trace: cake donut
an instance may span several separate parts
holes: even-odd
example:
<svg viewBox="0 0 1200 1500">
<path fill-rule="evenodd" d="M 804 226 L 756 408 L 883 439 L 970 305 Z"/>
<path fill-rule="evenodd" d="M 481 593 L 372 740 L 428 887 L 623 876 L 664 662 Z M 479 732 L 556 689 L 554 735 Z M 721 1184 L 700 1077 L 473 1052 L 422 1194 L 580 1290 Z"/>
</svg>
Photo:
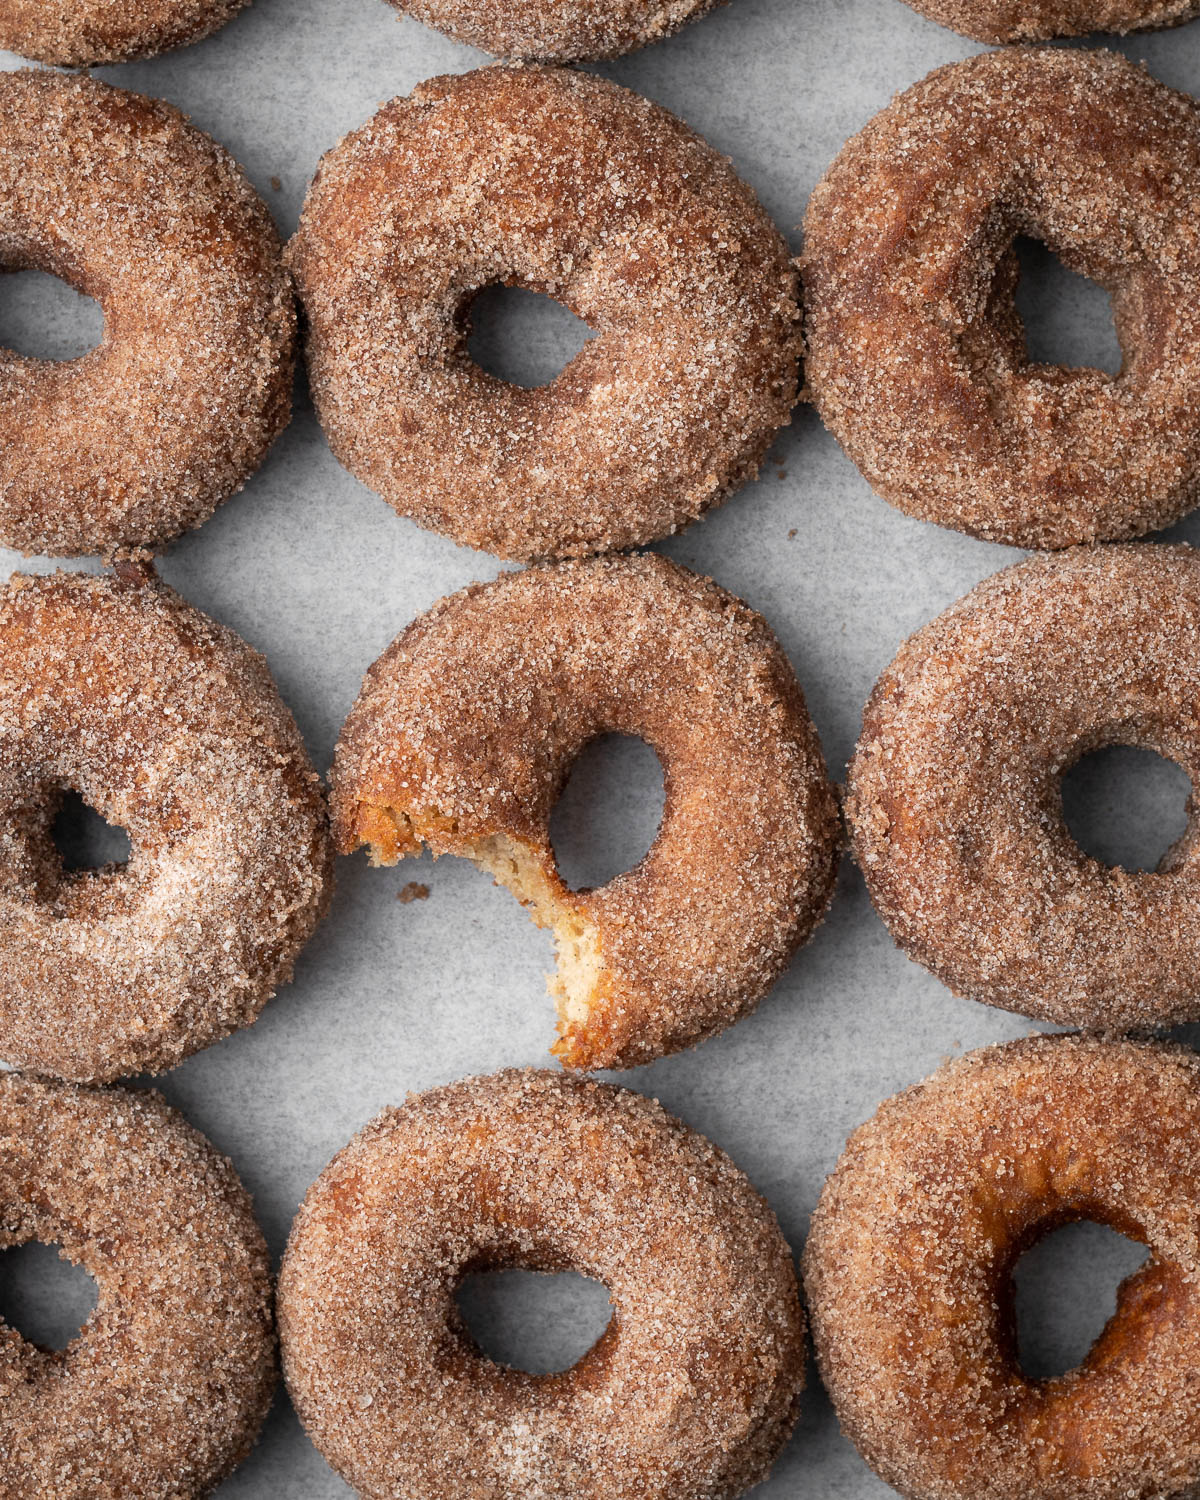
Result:
<svg viewBox="0 0 1200 1500">
<path fill-rule="evenodd" d="M 874 1118 L 855 1132 L 818 1201 L 804 1255 L 804 1282 L 821 1372 L 844 1431 L 878 1475 L 908 1500 L 1183 1500 L 1200 1486 L 1200 1425 L 1194 1395 L 1200 1344 L 1200 1065 L 1193 1054 L 1162 1046 L 1043 1035 L 973 1052 L 883 1104 Z M 1050 1381 L 1026 1378 L 1018 1364 L 1010 1272 L 1026 1248 L 1048 1230 L 1079 1219 L 1098 1221 L 1149 1247 L 1149 1260 L 1120 1285 L 1115 1312 L 1080 1366 Z"/>
<path fill-rule="evenodd" d="M 1099 32 L 1126 33 L 1178 25 L 1195 17 L 1199 8 L 1195 0 L 907 0 L 913 9 L 960 34 L 990 44 L 1029 42 Z"/>
<path fill-rule="evenodd" d="M 1133 536 L 1168 525 L 1196 504 L 1200 440 L 1200 108 L 1122 57 L 1104 52 L 1035 47 L 978 55 L 937 70 L 897 98 L 843 149 L 812 196 L 806 218 L 803 262 L 808 388 L 822 418 L 880 496 L 912 515 L 994 541 L 1038 549 Z M 1120 374 L 1029 362 L 1014 294 L 1018 272 L 1012 240 L 1021 233 L 1041 239 L 1069 266 L 1109 292 L 1124 358 Z"/>
<path fill-rule="evenodd" d="M 39 1348 L 0 1321 L 0 1494 L 61 1500 L 184 1500 L 207 1495 L 248 1455 L 278 1381 L 268 1255 L 250 1203 L 231 1164 L 156 1095 L 42 1082 L 11 1073 L 0 1075 L 0 1251 L 33 1240 L 60 1246 L 63 1257 L 85 1269 L 98 1285 L 98 1304 L 72 1342 L 60 1352 Z"/>
<path fill-rule="evenodd" d="M 0 1058 L 11 1064 L 86 1082 L 163 1069 L 252 1021 L 291 968 L 329 900 L 331 855 L 323 795 L 296 728 L 260 655 L 160 584 L 62 573 L 48 577 L 15 576 L 0 593 Z M 72 788 L 109 822 L 127 829 L 133 850 L 127 863 L 95 871 L 65 872 L 51 835 L 63 789 Z"/>
<path fill-rule="evenodd" d="M 150 57 L 179 46 L 201 40 L 225 25 L 249 0 L 0 0 L 0 47 L 49 65 L 86 67 Z"/>
<path fill-rule="evenodd" d="M 309 1191 L 295 1220 L 280 1275 L 278 1307 L 286 1383 L 302 1421 L 327 1462 L 366 1500 L 562 1500 L 730 1500 L 764 1478 L 795 1423 L 805 1364 L 804 1325 L 790 1254 L 771 1209 L 722 1151 L 648 1100 L 619 1088 L 537 1071 L 509 1071 L 432 1090 L 378 1116 L 333 1160 Z M 492 1362 L 476 1347 L 457 1310 L 454 1290 L 468 1272 L 516 1266 L 550 1272 L 572 1269 L 605 1283 L 615 1310 L 606 1332 L 579 1362 L 565 1372 L 538 1376 Z"/>
<path fill-rule="evenodd" d="M 0 266 L 9 271 L 31 268 L 54 274 L 100 303 L 106 320 L 103 341 L 80 358 L 56 362 L 0 350 L 0 543 L 25 552 L 116 555 L 157 548 L 205 519 L 246 481 L 290 416 L 295 306 L 271 216 L 231 156 L 168 105 L 79 76 L 27 71 L 0 73 Z"/>
<path fill-rule="evenodd" d="M 457 40 L 499 56 L 559 63 L 615 57 L 664 38 L 715 7 L 719 0 L 577 0 L 566 4 L 561 0 L 389 0 L 394 7 Z"/>
<path fill-rule="evenodd" d="M 337 459 L 399 512 L 466 544 L 511 558 L 566 556 L 637 545 L 682 527 L 754 476 L 775 432 L 791 418 L 800 345 L 793 273 L 784 241 L 729 163 L 673 116 L 645 99 L 590 74 L 555 69 L 493 67 L 429 82 L 385 107 L 323 158 L 287 254 L 308 318 L 307 364 L 318 415 Z M 597 334 L 550 384 L 530 390 L 499 380 L 474 363 L 467 350 L 470 304 L 477 291 L 500 282 L 550 295 L 591 325 Z"/>
<path fill-rule="evenodd" d="M 812 722 L 790 665 L 763 619 L 716 585 L 662 558 L 642 555 L 545 565 L 470 587 L 440 602 L 406 629 L 371 668 L 336 746 L 331 804 L 335 840 L 344 854 L 366 845 L 374 864 L 388 864 L 422 849 L 464 855 L 512 891 L 555 936 L 559 972 L 549 985 L 559 1009 L 559 1039 L 553 1050 L 568 1068 L 631 1067 L 693 1044 L 729 1025 L 751 1010 L 821 919 L 831 896 L 840 839 L 838 811 Z M 576 757 L 586 744 L 607 731 L 641 737 L 657 752 L 664 769 L 665 807 L 657 839 L 641 863 L 596 890 L 571 891 L 558 872 L 549 832 L 550 814 Z"/>
<path fill-rule="evenodd" d="M 1042 1020 L 1112 1030 L 1168 1026 L 1200 1016 L 1200 848 L 1191 825 L 1153 873 L 1105 866 L 1081 851 L 1064 824 L 1061 777 L 1080 757 L 1109 744 L 1141 745 L 1177 762 L 1200 785 L 1200 555 L 1188 547 L 1145 544 L 1076 550 L 1029 559 L 991 577 L 905 643 L 872 692 L 848 778 L 846 808 L 854 851 L 877 909 L 899 944 L 959 994 Z"/>
</svg>

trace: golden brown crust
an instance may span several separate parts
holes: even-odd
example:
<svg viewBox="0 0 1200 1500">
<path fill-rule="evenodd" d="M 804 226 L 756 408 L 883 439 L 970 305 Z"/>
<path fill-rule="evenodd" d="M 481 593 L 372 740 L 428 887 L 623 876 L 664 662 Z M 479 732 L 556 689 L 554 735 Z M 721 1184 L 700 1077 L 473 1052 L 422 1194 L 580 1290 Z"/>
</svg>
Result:
<svg viewBox="0 0 1200 1500">
<path fill-rule="evenodd" d="M 249 0 L 0 0 L 0 47 L 49 65 L 85 67 L 148 57 L 207 37 L 229 21 Z"/>
<path fill-rule="evenodd" d="M 26 552 L 115 554 L 160 546 L 203 521 L 251 475 L 290 415 L 295 323 L 294 301 L 271 216 L 231 157 L 169 105 L 80 77 L 21 70 L 0 75 L 0 265 L 9 270 L 32 267 L 57 275 L 102 304 L 105 336 L 99 347 L 72 361 L 45 361 L 0 348 L 0 542 Z"/>
<path fill-rule="evenodd" d="M 708 13 L 720 0 L 388 0 L 396 8 L 458 40 L 501 57 L 559 63 L 615 57 L 673 34 L 689 21 Z"/>
<path fill-rule="evenodd" d="M 877 908 L 899 945 L 956 991 L 981 1001 L 1049 1021 L 1115 1030 L 1168 1025 L 1200 1016 L 1200 846 L 1191 829 L 1154 872 L 1129 872 L 1101 864 L 1080 851 L 1064 823 L 1061 776 L 1079 757 L 1110 743 L 1142 745 L 1178 762 L 1200 786 L 1200 555 L 1188 547 L 1145 544 L 1084 549 L 1029 559 L 988 579 L 906 642 L 871 694 L 847 784 L 846 808 L 854 850 Z"/>
<path fill-rule="evenodd" d="M 763 619 L 711 582 L 657 556 L 557 563 L 503 576 L 443 600 L 404 631 L 371 669 L 339 739 L 332 776 L 334 835 L 343 853 L 368 844 L 384 863 L 420 848 L 471 855 L 516 888 L 542 921 L 577 943 L 595 966 L 589 995 L 567 992 L 558 1052 L 568 1067 L 629 1067 L 694 1043 L 734 1022 L 754 1006 L 822 917 L 831 894 L 840 836 L 837 808 L 816 735 L 791 667 Z M 666 792 L 661 832 L 643 861 L 598 890 L 571 892 L 558 875 L 549 834 L 550 813 L 577 754 L 594 736 L 613 731 L 645 738 L 662 760 Z"/>
<path fill-rule="evenodd" d="M 799 349 L 795 280 L 782 239 L 727 161 L 659 106 L 592 75 L 553 69 L 496 67 L 425 82 L 411 97 L 390 103 L 323 158 L 287 253 L 308 317 L 308 369 L 319 417 L 338 460 L 399 512 L 470 545 L 514 558 L 576 555 L 639 544 L 684 526 L 753 476 L 776 430 L 790 419 Z M 555 297 L 598 331 L 552 384 L 528 391 L 483 372 L 467 355 L 467 306 L 477 290 L 499 282 L 522 285 Z"/>
<path fill-rule="evenodd" d="M 1123 58 L 1104 52 L 1042 48 L 984 54 L 940 69 L 900 96 L 845 147 L 814 193 L 806 217 L 803 265 L 809 388 L 822 417 L 879 494 L 908 513 L 991 540 L 1040 549 L 1135 536 L 1168 524 L 1196 504 L 1200 438 L 1200 109 Z M 1039 236 L 1072 268 L 1108 289 L 1125 358 L 1120 375 L 1027 362 L 1023 327 L 1012 300 L 1018 271 L 1011 241 L 1019 232 Z"/>
<path fill-rule="evenodd" d="M 910 1500 L 1179 1500 L 1200 1487 L 1200 1420 L 1194 1393 L 1200 1344 L 1200 1064 L 1193 1054 L 1170 1048 L 1059 1036 L 1032 1038 L 970 1054 L 882 1105 L 876 1117 L 853 1134 L 814 1214 L 804 1259 L 805 1286 L 821 1370 L 844 1430 L 879 1475 Z M 1116 1312 L 1080 1367 L 1050 1381 L 1028 1381 L 1017 1366 L 1010 1273 L 1021 1252 L 1042 1232 L 1078 1218 L 1098 1220 L 1151 1247 L 1150 1259 L 1119 1289 Z"/>
<path fill-rule="evenodd" d="M 279 1313 L 286 1377 L 297 1410 L 322 1454 L 365 1499 L 456 1500 L 485 1496 L 502 1500 L 727 1500 L 763 1478 L 794 1425 L 805 1360 L 804 1327 L 790 1255 L 771 1210 L 723 1153 L 651 1102 L 624 1090 L 544 1072 L 510 1071 L 430 1091 L 380 1115 L 338 1155 L 309 1191 L 294 1224 L 280 1276 Z M 480 1353 L 458 1316 L 453 1291 L 467 1271 L 515 1266 L 578 1270 L 607 1284 L 614 1306 L 612 1324 L 590 1353 L 565 1373 L 539 1377 L 494 1364 Z"/>
<path fill-rule="evenodd" d="M 58 1246 L 97 1281 L 99 1301 L 75 1340 L 58 1353 L 36 1347 L 0 1321 L 0 1494 L 8 1500 L 53 1496 L 55 1500 L 179 1500 L 206 1495 L 247 1455 L 265 1414 L 277 1379 L 268 1255 L 248 1198 L 231 1164 L 156 1095 L 63 1085 L 0 1074 L 0 1251 L 33 1239 Z"/>
<path fill-rule="evenodd" d="M 322 792 L 298 733 L 261 656 L 161 585 L 74 574 L 15 576 L 0 594 L 0 1052 L 7 1062 L 88 1082 L 165 1068 L 252 1021 L 290 970 L 330 899 L 331 857 Z M 51 822 L 63 787 L 72 787 L 110 822 L 128 830 L 133 850 L 126 865 L 95 872 L 65 873 L 51 837 Z"/>
<path fill-rule="evenodd" d="M 1125 33 L 1179 25 L 1193 18 L 1199 9 L 1196 0 L 906 0 L 914 9 L 963 35 L 990 44 L 1033 42 L 1100 32 Z"/>
</svg>

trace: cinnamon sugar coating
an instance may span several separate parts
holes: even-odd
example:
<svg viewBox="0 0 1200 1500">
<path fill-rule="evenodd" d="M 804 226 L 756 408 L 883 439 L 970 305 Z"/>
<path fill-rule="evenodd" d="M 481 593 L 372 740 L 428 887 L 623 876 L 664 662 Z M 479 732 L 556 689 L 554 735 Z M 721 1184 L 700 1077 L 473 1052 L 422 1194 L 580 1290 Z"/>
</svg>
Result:
<svg viewBox="0 0 1200 1500">
<path fill-rule="evenodd" d="M 397 10 L 411 15 L 459 41 L 503 57 L 561 63 L 615 57 L 673 34 L 689 21 L 708 13 L 719 0 L 388 0 Z"/>
<path fill-rule="evenodd" d="M 203 39 L 225 25 L 249 0 L 0 0 L 0 47 L 47 64 L 84 67 L 150 57 L 167 50 Z"/>
<path fill-rule="evenodd" d="M 854 849 L 874 903 L 899 945 L 959 994 L 1044 1020 L 1111 1030 L 1165 1026 L 1200 1017 L 1200 853 L 1191 801 L 1189 829 L 1151 873 L 1105 866 L 1080 850 L 1063 821 L 1061 777 L 1082 755 L 1111 744 L 1141 745 L 1175 761 L 1200 784 L 1200 555 L 1188 547 L 1145 544 L 1086 549 L 1028 559 L 991 577 L 906 642 L 872 691 L 847 784 L 846 808 Z"/>
<path fill-rule="evenodd" d="M 537 1071 L 509 1071 L 432 1090 L 378 1116 L 326 1168 L 300 1207 L 281 1270 L 278 1305 L 285 1374 L 293 1401 L 319 1451 L 365 1500 L 563 1500 L 729 1500 L 764 1478 L 794 1424 L 805 1367 L 804 1324 L 790 1255 L 772 1211 L 722 1152 L 648 1100 L 618 1088 Z M 453 1294 L 467 1272 L 510 1267 L 583 1272 L 608 1286 L 615 1311 L 606 1333 L 573 1368 L 539 1377 L 488 1361 L 463 1325 Z"/>
<path fill-rule="evenodd" d="M 467 855 L 515 892 L 540 925 L 553 927 L 558 945 L 559 1057 L 568 1068 L 629 1067 L 696 1043 L 748 1014 L 821 919 L 831 895 L 840 838 L 837 808 L 815 732 L 791 667 L 763 619 L 715 584 L 655 555 L 545 565 L 470 587 L 440 602 L 403 632 L 372 667 L 339 739 L 332 776 L 333 833 L 342 853 L 367 845 L 374 863 L 389 864 L 421 849 Z M 644 738 L 664 764 L 665 807 L 657 839 L 641 863 L 596 890 L 571 891 L 558 874 L 549 832 L 550 814 L 577 755 L 596 736 L 613 731 Z"/>
<path fill-rule="evenodd" d="M 0 595 L 0 1057 L 9 1063 L 85 1082 L 162 1069 L 252 1021 L 281 982 L 328 904 L 332 858 L 322 792 L 291 716 L 279 697 L 264 660 L 234 635 L 158 584 L 65 573 L 39 578 L 16 575 Z M 66 872 L 51 837 L 53 818 L 67 786 L 131 838 L 130 860 L 95 871 Z"/>
<path fill-rule="evenodd" d="M 249 1200 L 230 1163 L 155 1094 L 83 1088 L 0 1074 L 0 1251 L 31 1240 L 60 1245 L 63 1257 L 84 1268 L 98 1284 L 98 1303 L 75 1339 L 59 1352 L 37 1347 L 0 1321 L 0 1493 L 7 1497 L 52 1497 L 56 1500 L 186 1500 L 209 1494 L 250 1451 L 277 1381 L 268 1255 Z"/>
<path fill-rule="evenodd" d="M 1196 0 L 906 0 L 915 10 L 967 37 L 990 44 L 1030 42 L 1070 36 L 1084 36 L 1094 32 L 1127 33 L 1181 24 L 1193 18 L 1200 10 Z"/>
<path fill-rule="evenodd" d="M 1068 1036 L 1041 1036 L 971 1053 L 885 1103 L 851 1138 L 814 1214 L 804 1257 L 805 1289 L 822 1375 L 844 1430 L 877 1474 L 909 1500 L 1178 1500 L 1200 1488 L 1200 1422 L 1195 1395 L 1200 1339 L 1200 1061 L 1180 1049 Z M 1024 1250 L 1050 1228 L 1083 1219 L 1099 1221 L 1150 1247 L 1150 1257 L 1118 1290 L 1116 1310 L 1082 1364 L 1054 1380 L 1030 1381 L 1018 1366 L 1010 1272 Z"/>
<path fill-rule="evenodd" d="M 49 361 L 0 350 L 0 542 L 28 553 L 114 555 L 158 547 L 200 523 L 247 480 L 290 415 L 295 319 L 293 297 L 271 216 L 233 159 L 171 106 L 82 77 L 21 70 L 0 74 L 0 264 L 7 270 L 34 268 L 56 275 L 100 303 L 105 315 L 104 339 L 96 348 L 73 360 Z"/>
<path fill-rule="evenodd" d="M 1169 524 L 1196 504 L 1200 445 L 1200 112 L 1194 100 L 1169 89 L 1123 58 L 1106 52 L 1039 48 L 983 54 L 939 69 L 898 97 L 844 148 L 809 201 L 803 262 L 809 390 L 824 421 L 879 494 L 907 513 L 984 538 L 1037 549 L 1134 536 Z M 1029 362 L 1013 295 L 1019 270 L 1011 242 L 1020 233 L 1040 238 L 1070 267 L 1108 290 L 1124 358 L 1120 374 Z"/>
<path fill-rule="evenodd" d="M 287 253 L 308 317 L 308 368 L 318 414 L 337 459 L 399 512 L 467 544 L 510 558 L 578 555 L 643 543 L 684 526 L 754 476 L 775 431 L 790 420 L 800 346 L 794 279 L 783 240 L 726 160 L 659 106 L 592 75 L 537 67 L 494 67 L 423 83 L 409 98 L 394 100 L 324 157 Z M 499 380 L 475 364 L 466 350 L 473 294 L 496 283 L 523 286 L 561 301 L 597 332 L 551 384 L 529 390 Z"/>
</svg>

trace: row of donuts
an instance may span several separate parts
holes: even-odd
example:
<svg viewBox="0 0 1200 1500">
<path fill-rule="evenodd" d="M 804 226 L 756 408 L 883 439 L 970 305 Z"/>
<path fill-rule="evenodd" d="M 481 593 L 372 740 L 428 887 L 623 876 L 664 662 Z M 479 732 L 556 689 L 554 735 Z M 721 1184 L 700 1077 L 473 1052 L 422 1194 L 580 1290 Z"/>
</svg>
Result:
<svg viewBox="0 0 1200 1500">
<path fill-rule="evenodd" d="M 1200 463 L 1200 107 L 1115 54 L 1035 47 L 980 55 L 938 70 L 894 101 L 841 151 L 808 205 L 800 285 L 781 236 L 727 162 L 665 110 L 593 75 L 544 67 L 496 67 L 431 81 L 382 109 L 323 158 L 286 257 L 307 318 L 307 364 L 318 415 L 336 457 L 399 512 L 472 546 L 520 561 L 637 547 L 685 526 L 751 478 L 794 406 L 804 342 L 807 395 L 878 493 L 907 512 L 990 539 L 1041 549 L 1132 537 L 1171 523 L 1197 502 Z M 169 107 L 82 77 L 25 72 L 0 76 L 0 243 L 7 265 L 44 268 L 99 299 L 106 313 L 103 344 L 63 364 L 0 354 L 0 417 L 24 438 L 0 454 L 0 543 L 49 554 L 140 555 L 201 522 L 249 477 L 287 420 L 295 331 L 292 286 L 268 212 L 229 156 Z M 1014 298 L 1017 232 L 1031 233 L 1110 291 L 1125 355 L 1120 376 L 1029 362 Z M 563 301 L 597 332 L 552 383 L 526 390 L 486 374 L 467 352 L 471 298 L 495 282 L 523 285 Z"/>
<path fill-rule="evenodd" d="M 463 43 L 509 59 L 562 63 L 613 58 L 666 37 L 712 10 L 721 0 L 388 0 L 396 9 Z M 50 65 L 87 66 L 145 58 L 204 39 L 226 25 L 250 0 L 30 0 L 0 0 L 0 47 Z M 988 43 L 1022 42 L 1106 31 L 1122 33 L 1181 24 L 1196 15 L 1196 0 L 907 0 L 915 10 L 968 37 Z"/>
<path fill-rule="evenodd" d="M 804 1381 L 806 1324 L 789 1249 L 771 1209 L 722 1151 L 644 1097 L 613 1086 L 539 1071 L 511 1071 L 433 1089 L 377 1116 L 319 1175 L 295 1216 L 274 1299 L 266 1247 L 233 1166 L 156 1095 L 0 1075 L 0 1249 L 35 1238 L 55 1243 L 98 1282 L 98 1306 L 65 1351 L 42 1351 L 7 1329 L 0 1345 L 0 1488 L 14 1495 L 190 1500 L 208 1493 L 249 1453 L 277 1381 L 274 1300 L 287 1389 L 317 1449 L 364 1500 L 562 1500 L 731 1500 L 766 1476 L 796 1424 Z M 909 1500 L 1124 1500 L 1135 1494 L 1183 1500 L 1200 1481 L 1193 1375 L 1200 1352 L 1200 1059 L 1178 1048 L 1058 1034 L 972 1052 L 889 1101 L 853 1135 L 820 1197 L 803 1255 L 804 1283 L 820 1368 L 843 1428 L 876 1471 Z M 1016 1360 L 1010 1268 L 1038 1232 L 1081 1217 L 1104 1221 L 1151 1247 L 1148 1263 L 1120 1287 L 1117 1310 L 1081 1367 L 1050 1383 L 1026 1379 Z M 568 1371 L 537 1377 L 488 1360 L 466 1330 L 454 1294 L 468 1272 L 511 1267 L 581 1271 L 607 1286 L 614 1311 L 603 1337 Z"/>
<path fill-rule="evenodd" d="M 557 1056 L 568 1069 L 628 1068 L 690 1046 L 734 1023 L 756 1005 L 825 914 L 843 841 L 838 804 L 795 673 L 764 620 L 718 586 L 661 557 L 616 555 L 535 566 L 449 596 L 406 628 L 371 668 L 339 738 L 332 773 L 332 845 L 386 866 L 423 849 L 467 857 L 513 892 L 556 940 Z M 0 594 L 0 910 L 7 958 L 0 973 L 0 1053 L 8 1063 L 82 1083 L 162 1069 L 252 1021 L 290 969 L 330 902 L 332 853 L 323 790 L 262 658 L 152 577 L 128 565 L 118 576 L 16 576 Z M 875 904 L 898 943 L 958 993 L 1038 1019 L 1115 1032 L 1200 1020 L 1200 846 L 1192 824 L 1155 873 L 1129 873 L 1089 858 L 1064 825 L 1060 778 L 1075 759 L 1107 743 L 1142 744 L 1200 776 L 1200 553 L 1147 542 L 1038 554 L 992 577 L 907 641 L 871 693 L 844 798 L 853 849 Z M 606 731 L 642 737 L 660 756 L 667 790 L 661 829 L 645 859 L 597 890 L 571 890 L 559 874 L 550 837 L 550 813 L 580 749 Z M 97 872 L 66 870 L 53 838 L 54 814 L 67 788 L 131 836 L 129 862 Z"/>
</svg>

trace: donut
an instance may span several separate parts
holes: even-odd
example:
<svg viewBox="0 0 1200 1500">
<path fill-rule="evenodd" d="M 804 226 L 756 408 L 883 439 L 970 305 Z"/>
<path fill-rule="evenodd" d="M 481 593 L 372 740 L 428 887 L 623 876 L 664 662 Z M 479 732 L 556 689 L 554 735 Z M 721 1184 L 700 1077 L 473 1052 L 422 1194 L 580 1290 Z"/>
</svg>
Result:
<svg viewBox="0 0 1200 1500">
<path fill-rule="evenodd" d="M 0 1058 L 11 1064 L 80 1081 L 106 1081 L 124 1074 L 162 1070 L 252 1021 L 291 968 L 329 901 L 331 856 L 322 790 L 263 658 L 159 583 L 62 573 L 47 577 L 15 576 L 0 593 Z M 52 839 L 52 823 L 66 787 L 130 836 L 129 862 L 95 871 L 66 872 Z"/>
<path fill-rule="evenodd" d="M 574 4 L 559 0 L 390 0 L 391 5 L 460 42 L 503 57 L 561 63 L 616 57 L 669 36 L 715 7 L 719 0 L 598 0 L 574 0 Z"/>
<path fill-rule="evenodd" d="M 277 1382 L 268 1254 L 248 1197 L 230 1163 L 155 1094 L 85 1088 L 0 1073 L 0 1251 L 31 1241 L 58 1245 L 64 1258 L 84 1268 L 98 1284 L 98 1303 L 75 1339 L 61 1352 L 39 1348 L 0 1320 L 0 1490 L 6 1497 L 52 1497 L 56 1500 L 183 1500 L 206 1495 L 248 1455 Z"/>
<path fill-rule="evenodd" d="M 0 47 L 49 65 L 85 67 L 151 57 L 170 49 L 201 40 L 225 25 L 249 0 L 0 0 Z"/>
<path fill-rule="evenodd" d="M 0 543 L 27 553 L 116 555 L 153 550 L 203 521 L 246 481 L 290 416 L 295 307 L 270 214 L 232 158 L 172 107 L 83 77 L 25 70 L 0 74 L 0 269 L 48 271 L 99 302 L 106 318 L 103 342 L 75 360 L 49 361 L 0 350 Z"/>
<path fill-rule="evenodd" d="M 1194 0 L 907 0 L 914 10 L 963 35 L 988 44 L 1019 43 L 1101 32 L 1127 33 L 1182 24 L 1192 19 L 1200 9 Z"/>
<path fill-rule="evenodd" d="M 790 1254 L 772 1211 L 723 1152 L 645 1098 L 612 1086 L 540 1071 L 513 1071 L 433 1089 L 377 1116 L 328 1166 L 308 1192 L 293 1226 L 280 1275 L 278 1306 L 285 1379 L 301 1420 L 324 1457 L 364 1500 L 563 1500 L 729 1500 L 764 1478 L 795 1423 L 805 1361 L 804 1324 Z M 454 1291 L 466 1273 L 516 1266 L 549 1272 L 573 1269 L 606 1284 L 615 1310 L 604 1336 L 565 1372 L 540 1377 L 492 1362 L 476 1347 L 457 1310 Z"/>
<path fill-rule="evenodd" d="M 1112 1031 L 1170 1026 L 1200 1017 L 1200 849 L 1193 823 L 1153 872 L 1131 872 L 1102 864 L 1079 849 L 1065 823 L 1060 792 L 1063 773 L 1089 752 L 1113 744 L 1142 746 L 1178 763 L 1200 785 L 1200 554 L 1187 547 L 1143 544 L 1078 550 L 1028 559 L 990 578 L 906 642 L 871 693 L 847 783 L 846 810 L 854 852 L 874 904 L 899 945 L 958 994 L 1046 1021 Z"/>
<path fill-rule="evenodd" d="M 784 241 L 726 160 L 660 107 L 594 75 L 536 67 L 493 67 L 424 83 L 408 98 L 393 101 L 323 158 L 287 254 L 308 319 L 307 363 L 317 412 L 336 458 L 398 512 L 459 541 L 510 558 L 570 556 L 637 545 L 679 529 L 754 476 L 774 433 L 791 418 L 799 343 L 794 277 Z M 502 282 L 554 297 L 597 333 L 550 384 L 529 390 L 498 379 L 474 363 L 467 350 L 470 304 L 477 291 Z"/>
<path fill-rule="evenodd" d="M 573 560 L 509 574 L 451 595 L 409 626 L 372 666 L 339 738 L 331 780 L 334 838 L 344 854 L 366 846 L 373 863 L 386 865 L 422 849 L 463 855 L 510 889 L 555 938 L 559 970 L 549 987 L 560 1011 L 556 1056 L 570 1069 L 630 1067 L 694 1044 L 748 1014 L 823 916 L 831 895 L 840 840 L 837 806 L 814 729 L 791 667 L 763 618 L 710 581 L 658 556 Z M 558 871 L 549 833 L 550 814 L 578 753 L 607 731 L 641 737 L 657 752 L 664 769 L 665 807 L 657 839 L 641 863 L 596 890 L 569 890 Z"/>
<path fill-rule="evenodd" d="M 903 512 L 986 539 L 1038 550 L 1135 536 L 1168 525 L 1196 504 L 1200 451 L 1200 108 L 1115 53 L 1035 47 L 978 55 L 935 71 L 896 99 L 844 147 L 809 201 L 803 261 L 809 392 L 823 420 L 875 490 Z M 1012 242 L 1019 233 L 1038 237 L 1071 269 L 1099 283 L 1110 295 L 1124 359 L 1120 374 L 1029 362 L 1014 293 L 1019 270 Z"/>
<path fill-rule="evenodd" d="M 1200 1428 L 1195 1399 L 1200 1326 L 1200 1064 L 1193 1054 L 1165 1046 L 1062 1036 L 1034 1037 L 973 1052 L 884 1103 L 872 1120 L 855 1131 L 819 1199 L 804 1254 L 804 1283 L 820 1369 L 843 1430 L 878 1476 L 909 1500 L 1183 1500 L 1200 1486 Z M 1028 1246 L 1052 1228 L 1080 1219 L 1098 1221 L 1149 1247 L 1150 1257 L 1118 1290 L 1116 1311 L 1080 1366 L 1052 1380 L 1031 1380 L 1018 1367 L 1011 1271 Z"/>
</svg>

